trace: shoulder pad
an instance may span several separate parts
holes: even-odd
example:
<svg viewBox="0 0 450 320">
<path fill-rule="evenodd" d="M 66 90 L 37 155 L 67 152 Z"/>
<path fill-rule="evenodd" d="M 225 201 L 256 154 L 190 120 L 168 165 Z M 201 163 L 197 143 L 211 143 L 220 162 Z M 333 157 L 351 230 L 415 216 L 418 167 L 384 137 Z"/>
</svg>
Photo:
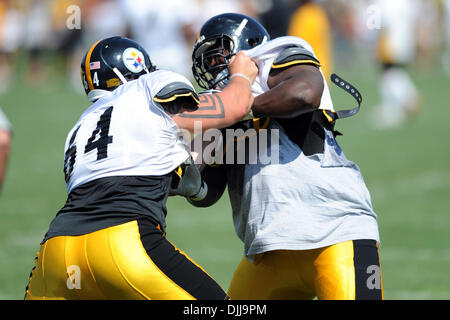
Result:
<svg viewBox="0 0 450 320">
<path fill-rule="evenodd" d="M 311 64 L 320 67 L 320 63 L 317 58 L 315 58 L 311 52 L 302 47 L 297 46 L 291 47 L 284 49 L 274 61 L 271 68 L 283 68 L 299 64 Z"/>
<path fill-rule="evenodd" d="M 167 85 L 159 91 L 153 99 L 155 102 L 162 103 L 172 102 L 179 98 L 184 97 L 190 97 L 196 105 L 199 103 L 199 99 L 198 95 L 194 90 L 194 89 L 187 84 L 183 82 L 172 82 Z"/>
</svg>

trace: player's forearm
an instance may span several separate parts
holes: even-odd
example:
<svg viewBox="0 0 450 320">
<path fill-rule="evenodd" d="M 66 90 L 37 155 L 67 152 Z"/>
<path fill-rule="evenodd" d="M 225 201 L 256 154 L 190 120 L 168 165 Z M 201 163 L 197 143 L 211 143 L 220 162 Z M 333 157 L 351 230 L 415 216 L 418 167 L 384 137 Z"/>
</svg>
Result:
<svg viewBox="0 0 450 320">
<path fill-rule="evenodd" d="M 256 117 L 292 118 L 304 113 L 305 113 L 315 110 L 320 104 L 320 99 L 318 99 L 317 92 L 312 85 L 304 81 L 287 81 L 256 97 L 252 106 L 253 115 Z"/>
<path fill-rule="evenodd" d="M 241 77 L 234 77 L 230 82 L 226 88 L 219 94 L 224 102 L 225 106 L 227 106 L 228 118 L 224 120 L 222 128 L 227 127 L 234 124 L 239 121 L 243 118 L 250 112 L 254 99 L 249 82 L 245 79 Z"/>
<path fill-rule="evenodd" d="M 200 99 L 200 103 L 197 110 L 192 112 L 184 112 L 173 117 L 179 128 L 185 129 L 194 132 L 195 122 L 201 122 L 201 126 L 203 130 L 214 128 L 224 128 L 232 125 L 247 115 L 253 102 L 253 98 L 250 86 L 247 80 L 241 77 L 234 77 L 222 92 L 211 94 L 203 94 L 199 95 Z"/>
<path fill-rule="evenodd" d="M 252 107 L 253 114 L 257 117 L 293 118 L 301 114 L 309 112 L 314 110 L 320 106 L 321 99 L 324 88 L 324 80 L 320 71 L 316 66 L 304 65 L 299 65 L 280 70 L 272 70 L 267 82 L 270 90 L 256 97 Z"/>
</svg>

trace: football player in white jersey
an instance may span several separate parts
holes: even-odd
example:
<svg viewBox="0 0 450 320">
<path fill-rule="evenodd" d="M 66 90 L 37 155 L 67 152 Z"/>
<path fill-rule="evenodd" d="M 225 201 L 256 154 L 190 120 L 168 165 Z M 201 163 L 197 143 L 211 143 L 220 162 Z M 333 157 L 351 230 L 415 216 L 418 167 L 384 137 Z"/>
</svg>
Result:
<svg viewBox="0 0 450 320">
<path fill-rule="evenodd" d="M 225 141 L 224 159 L 216 159 L 215 165 L 204 166 L 202 176 L 209 186 L 207 196 L 201 201 L 189 199 L 192 204 L 201 207 L 208 207 L 220 198 L 227 185 L 230 198 L 236 233 L 244 244 L 244 257 L 233 276 L 228 293 L 231 299 L 374 299 L 383 299 L 382 281 L 378 248 L 379 238 L 377 219 L 372 207 L 370 196 L 357 165 L 347 159 L 335 138 L 338 133 L 334 129 L 335 120 L 356 113 L 362 97 L 355 88 L 337 76 L 331 78 L 356 98 L 358 107 L 335 112 L 329 90 L 320 68 L 320 63 L 308 42 L 296 37 L 282 37 L 271 40 L 263 26 L 251 17 L 230 13 L 213 17 L 203 25 L 193 51 L 193 70 L 198 83 L 207 89 L 221 88 L 229 79 L 228 60 L 238 50 L 244 50 L 258 65 L 259 73 L 252 87 L 255 98 L 252 108 L 254 118 L 239 123 L 230 128 L 253 129 L 259 140 L 267 140 L 266 150 L 258 150 L 258 154 L 250 154 L 252 149 L 246 148 L 246 163 L 240 164 L 233 158 L 225 157 L 233 141 Z M 267 162 L 262 151 L 278 153 L 277 161 Z M 262 129 L 268 129 L 263 136 Z"/>
<path fill-rule="evenodd" d="M 377 58 L 382 70 L 379 81 L 379 89 L 380 101 L 379 105 L 374 108 L 373 123 L 378 129 L 387 129 L 396 127 L 401 125 L 413 116 L 417 115 L 422 106 L 422 100 L 420 91 L 416 85 L 407 68 L 407 66 L 412 64 L 417 55 L 417 33 L 419 17 L 424 14 L 420 9 L 420 1 L 412 0 L 399 0 L 395 1 L 381 0 L 377 3 L 380 9 L 382 20 L 382 28 L 379 30 L 377 48 Z"/>
<path fill-rule="evenodd" d="M 193 130 L 195 121 L 200 121 L 204 128 L 228 126 L 247 115 L 252 102 L 251 85 L 257 74 L 257 68 L 254 62 L 242 53 L 236 56 L 230 68 L 239 75 L 220 93 L 197 96 L 192 85 L 185 77 L 171 71 L 157 70 L 143 48 L 135 41 L 122 37 L 111 37 L 98 42 L 88 50 L 81 64 L 82 80 L 89 99 L 93 103 L 82 115 L 67 136 L 64 159 L 64 171 L 68 194 L 67 202 L 52 221 L 40 247 L 26 292 L 25 299 L 226 299 L 227 295 L 213 279 L 198 265 L 166 239 L 166 203 L 169 193 L 201 199 L 207 187 L 201 181 L 200 173 L 190 161 L 189 150 L 178 133 L 179 129 Z M 185 183 L 184 175 L 190 177 L 189 183 Z"/>
</svg>

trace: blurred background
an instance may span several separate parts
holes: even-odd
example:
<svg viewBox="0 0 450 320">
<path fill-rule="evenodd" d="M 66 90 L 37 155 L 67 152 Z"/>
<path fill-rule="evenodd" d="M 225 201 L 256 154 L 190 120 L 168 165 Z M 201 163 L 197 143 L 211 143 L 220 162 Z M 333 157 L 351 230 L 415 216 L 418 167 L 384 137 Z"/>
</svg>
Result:
<svg viewBox="0 0 450 320">
<path fill-rule="evenodd" d="M 0 131 L 9 132 L 13 139 L 0 141 L 0 153 L 9 150 L 6 172 L 0 195 L 0 299 L 22 299 L 36 252 L 52 218 L 65 203 L 66 195 L 63 173 L 63 151 L 66 135 L 88 104 L 80 79 L 80 62 L 85 51 L 99 39 L 115 35 L 126 35 L 141 43 L 159 68 L 177 71 L 191 79 L 191 50 L 201 25 L 211 16 L 225 12 L 239 12 L 252 16 L 264 24 L 273 38 L 286 35 L 301 36 L 314 47 L 327 77 L 334 71 L 362 91 L 364 101 L 358 116 L 338 121 L 337 128 L 345 136 L 337 138 L 349 158 L 359 165 L 372 196 L 373 205 L 378 215 L 381 238 L 381 259 L 386 299 L 450 299 L 450 144 L 447 140 L 450 115 L 450 0 L 334 0 L 312 1 L 290 0 L 25 0 L 0 0 L 0 106 L 9 121 L 0 121 Z M 228 198 L 226 193 L 217 205 L 208 209 L 192 208 L 183 198 L 171 198 L 168 205 L 168 239 L 198 262 L 226 289 L 244 250 L 234 232 Z M 336 109 L 353 107 L 352 98 L 330 84 Z"/>
</svg>

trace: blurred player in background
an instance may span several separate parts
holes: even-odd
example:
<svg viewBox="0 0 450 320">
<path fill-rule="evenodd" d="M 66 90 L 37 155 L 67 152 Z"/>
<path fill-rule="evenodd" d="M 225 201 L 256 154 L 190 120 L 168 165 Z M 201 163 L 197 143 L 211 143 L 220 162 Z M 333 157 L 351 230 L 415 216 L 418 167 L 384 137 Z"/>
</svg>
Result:
<svg viewBox="0 0 450 320">
<path fill-rule="evenodd" d="M 12 139 L 12 130 L 11 125 L 8 120 L 6 116 L 0 108 L 0 192 L 2 187 L 6 171 L 10 150 L 11 143 Z"/>
<path fill-rule="evenodd" d="M 375 112 L 373 119 L 373 123 L 380 128 L 389 128 L 398 126 L 405 122 L 408 117 L 417 113 L 421 105 L 420 95 L 406 68 L 411 64 L 416 57 L 417 53 L 417 26 L 420 4 L 417 0 L 398 0 L 394 1 L 384 0 L 380 0 L 379 4 L 381 12 L 381 29 L 379 30 L 378 47 L 378 60 L 382 67 L 382 74 L 379 83 L 379 88 L 381 101 Z"/>
<path fill-rule="evenodd" d="M 321 64 L 321 68 L 328 82 L 328 80 L 333 70 L 333 55 L 332 32 L 328 14 L 321 5 L 312 0 L 296 0 L 297 7 L 294 11 L 290 19 L 287 35 L 301 38 L 311 44 Z"/>
<path fill-rule="evenodd" d="M 191 75 L 189 67 L 190 61 L 187 48 L 188 44 L 187 39 L 191 39 L 193 31 L 192 24 L 196 17 L 195 4 L 195 0 L 155 0 L 151 1 L 145 0 L 119 0 L 120 9 L 125 16 L 126 22 L 129 25 L 130 33 L 134 39 L 143 45 L 143 47 L 150 51 L 154 60 L 158 61 L 158 65 L 162 68 L 180 73 L 188 78 Z"/>
<path fill-rule="evenodd" d="M 258 19 L 266 28 L 269 34 L 272 39 L 282 36 L 286 36 L 289 25 L 290 20 L 293 10 L 291 0 L 267 0 L 262 2 L 266 4 L 265 6 L 260 6 L 260 11 L 255 15 Z"/>
<path fill-rule="evenodd" d="M 249 111 L 253 100 L 251 85 L 257 74 L 257 68 L 253 61 L 240 52 L 229 65 L 234 78 L 222 92 L 198 96 L 190 82 L 182 75 L 169 71 L 156 69 L 145 50 L 136 42 L 123 37 L 113 37 L 97 42 L 88 50 L 81 63 L 82 79 L 89 101 L 93 102 L 68 134 L 65 147 L 64 170 L 68 193 L 67 202 L 53 220 L 41 244 L 26 292 L 26 299 L 226 299 L 227 295 L 205 271 L 166 239 L 166 203 L 169 193 L 202 199 L 206 190 L 197 168 L 191 161 L 187 145 L 179 134 L 179 129 L 193 130 L 196 121 L 206 128 L 228 126 L 243 118 Z"/>
<path fill-rule="evenodd" d="M 0 4 L 0 94 L 8 90 L 14 77 L 14 72 L 12 72 L 14 57 L 17 51 L 23 43 L 24 33 L 23 28 L 25 16 L 20 6 L 12 1 L 2 1 Z"/>
<path fill-rule="evenodd" d="M 45 82 L 44 79 L 49 76 L 48 71 L 45 67 L 44 59 L 47 48 L 50 48 L 52 37 L 51 13 L 49 10 L 50 1 L 44 0 L 32 0 L 27 5 L 25 10 L 26 16 L 24 27 L 24 47 L 29 53 L 29 64 L 26 81 L 33 86 L 37 86 Z"/>
<path fill-rule="evenodd" d="M 417 20 L 415 29 L 416 33 L 417 59 L 413 62 L 423 71 L 430 71 L 436 61 L 437 52 L 438 46 L 442 45 L 440 40 L 443 35 L 442 32 L 442 0 L 419 0 L 417 4 Z"/>
<path fill-rule="evenodd" d="M 210 16 L 226 12 L 236 12 L 253 13 L 257 5 L 253 1 L 245 0 L 173 0 L 169 1 L 161 0 L 154 1 L 140 0 L 117 0 L 126 22 L 129 27 L 129 32 L 132 37 L 141 43 L 147 50 L 151 51 L 155 61 L 159 62 L 160 67 L 178 72 L 189 78 L 192 77 L 190 62 L 192 43 L 196 40 L 197 32 Z"/>
<path fill-rule="evenodd" d="M 61 73 L 67 76 L 74 88 L 80 88 L 79 81 L 79 56 L 83 54 L 81 46 L 82 44 L 82 31 L 89 28 L 89 34 L 95 34 L 95 29 L 91 26 L 87 24 L 88 11 L 85 5 L 88 1 L 84 0 L 53 0 L 48 3 L 47 9 L 49 13 L 52 39 L 51 45 L 47 46 L 58 58 L 53 60 L 62 62 L 52 64 L 54 68 L 61 69 Z M 75 11 L 71 10 L 75 7 L 80 9 L 80 16 L 71 18 Z M 104 38 L 107 36 L 103 35 L 94 39 Z M 93 4 L 98 1 L 90 1 Z M 95 41 L 91 40 L 87 45 Z M 82 29 L 81 22 L 84 22 Z M 113 21 L 113 16 L 109 18 Z M 80 22 L 80 26 L 75 24 Z"/>
<path fill-rule="evenodd" d="M 250 2 L 246 0 L 231 0 L 227 1 L 219 0 L 195 0 L 193 2 L 195 14 L 196 18 L 192 22 L 192 26 L 194 38 L 190 38 L 188 43 L 191 44 L 195 41 L 198 35 L 198 31 L 205 22 L 212 16 L 227 12 L 241 12 L 245 10 L 243 2 Z M 191 46 L 189 49 L 189 65 L 191 64 L 190 60 Z"/>
<path fill-rule="evenodd" d="M 98 0 L 94 1 L 90 1 L 84 5 L 84 13 L 85 11 L 83 29 L 85 31 L 83 35 L 83 44 L 92 43 L 98 39 L 107 38 L 118 34 L 125 35 L 129 34 L 129 24 L 124 13 L 121 8 L 117 0 Z"/>
<path fill-rule="evenodd" d="M 321 71 L 320 63 L 311 46 L 305 40 L 295 37 L 282 37 L 269 41 L 269 35 L 262 25 L 248 16 L 230 13 L 214 17 L 204 24 L 193 50 L 193 73 L 200 86 L 209 90 L 221 89 L 228 80 L 227 60 L 238 50 L 246 49 L 245 53 L 254 59 L 260 70 L 252 87 L 255 98 L 249 120 L 242 121 L 229 129 L 250 131 L 249 135 L 257 135 L 258 140 L 266 140 L 267 149 L 253 154 L 246 148 L 245 163 L 223 161 L 204 167 L 201 174 L 208 186 L 208 195 L 202 200 L 188 199 L 194 206 L 209 207 L 217 201 L 228 187 L 236 233 L 244 244 L 244 257 L 234 274 L 228 293 L 231 299 L 359 299 L 383 299 L 383 291 L 378 247 L 379 239 L 377 217 L 372 207 L 370 195 L 357 165 L 346 158 L 334 136 L 338 134 L 334 129 L 335 120 L 341 117 L 341 113 L 335 113 L 328 86 Z M 225 158 L 237 148 L 229 145 L 252 139 L 245 134 L 234 141 L 224 141 Z M 278 162 L 268 163 L 262 158 L 273 152 L 278 152 Z M 361 103 L 361 98 L 356 89 L 349 85 L 347 90 Z M 264 135 L 260 134 L 262 129 L 268 129 Z M 197 135 L 193 143 L 195 149 Z"/>
<path fill-rule="evenodd" d="M 450 0 L 443 0 L 444 14 L 444 51 L 442 59 L 443 59 L 443 64 L 446 71 L 449 76 L 450 76 Z"/>
</svg>

